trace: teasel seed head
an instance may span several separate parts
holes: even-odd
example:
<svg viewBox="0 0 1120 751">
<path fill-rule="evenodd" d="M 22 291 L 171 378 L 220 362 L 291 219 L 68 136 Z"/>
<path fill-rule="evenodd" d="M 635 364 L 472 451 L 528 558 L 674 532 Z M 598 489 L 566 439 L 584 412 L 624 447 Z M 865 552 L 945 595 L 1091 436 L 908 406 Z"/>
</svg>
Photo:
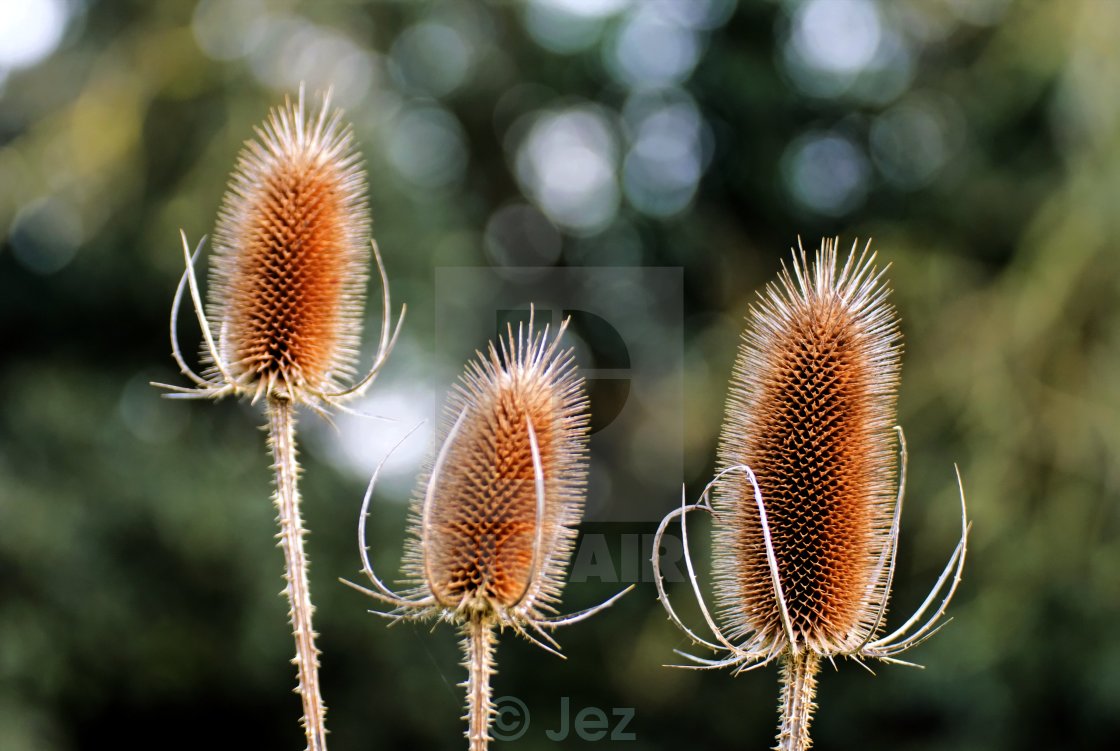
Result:
<svg viewBox="0 0 1120 751">
<path fill-rule="evenodd" d="M 535 333 L 531 310 L 529 325 L 514 332 L 470 363 L 447 401 L 439 448 L 414 497 L 403 568 L 413 588 L 400 595 L 389 588 L 374 574 L 365 546 L 365 528 L 371 496 L 383 462 L 375 472 L 363 502 L 358 531 L 363 571 L 375 589 L 345 583 L 394 608 L 384 616 L 395 619 L 436 617 L 458 625 L 463 635 L 464 663 L 468 670 L 466 720 L 471 751 L 485 751 L 491 738 L 489 728 L 495 713 L 489 684 L 494 668 L 495 630 L 508 628 L 556 655 L 560 647 L 548 632 L 583 620 L 610 606 L 630 588 L 594 607 L 567 616 L 550 616 L 560 595 L 583 508 L 587 470 L 588 402 L 570 350 L 560 351 L 559 342 L 568 323 L 566 319 L 553 339 L 547 328 Z"/>
<path fill-rule="evenodd" d="M 556 338 L 522 327 L 470 363 L 449 398 L 444 417 L 444 441 L 414 502 L 411 549 L 406 553 L 410 574 L 427 588 L 441 607 L 455 611 L 493 613 L 504 619 L 516 612 L 533 618 L 558 599 L 582 510 L 585 491 L 589 419 L 583 381 L 576 370 L 571 350 L 560 351 L 559 344 L 566 320 Z"/>
<path fill-rule="evenodd" d="M 361 331 L 361 317 L 369 257 L 368 209 L 363 165 L 350 130 L 325 95 L 317 111 L 306 112 L 302 89 L 298 101 L 273 110 L 240 154 L 223 201 L 215 232 L 208 313 L 220 335 L 220 354 L 230 376 L 249 392 L 298 400 L 339 389 L 340 379 L 353 373 Z"/>
<path fill-rule="evenodd" d="M 349 127 L 343 123 L 341 111 L 331 108 L 329 90 L 316 109 L 308 114 L 302 86 L 297 100 L 274 110 L 241 152 L 222 203 L 216 229 L 208 299 L 204 305 L 195 267 L 206 238 L 191 252 L 185 232 L 180 232 L 185 266 L 171 305 L 170 338 L 173 359 L 194 387 L 155 383 L 173 398 L 219 398 L 229 395 L 297 402 L 326 415 L 326 407 L 342 407 L 342 402 L 362 395 L 373 382 L 394 347 L 404 319 L 405 306 L 393 325 L 388 279 L 377 244 L 369 238 L 365 179 L 362 162 Z M 360 343 L 362 311 L 371 247 L 382 287 L 380 336 L 372 364 L 365 374 L 347 385 L 342 382 L 353 374 Z M 209 366 L 199 376 L 184 359 L 178 340 L 178 315 L 187 289 L 202 333 L 202 362 Z"/>
<path fill-rule="evenodd" d="M 779 660 L 783 668 L 777 751 L 804 751 L 811 746 L 810 725 L 815 704 L 816 675 L 822 659 L 840 656 L 913 666 L 896 656 L 935 634 L 962 577 L 969 525 L 960 474 L 956 475 L 961 495 L 961 538 L 933 588 L 918 610 L 892 633 L 881 635 L 896 559 L 905 481 L 906 449 L 901 428 L 894 425 L 901 350 L 898 318 L 886 299 L 889 293 L 868 249 L 857 255 L 855 244 L 842 267 L 837 267 L 837 240 L 824 242 L 811 263 L 802 249 L 753 306 L 735 364 L 719 446 L 720 469 L 695 504 L 683 504 L 663 519 L 654 538 L 653 570 L 658 596 L 671 621 L 698 645 L 724 656 L 713 660 L 679 651 L 693 669 L 733 668 L 738 673 Z M 679 520 L 692 590 L 711 637 L 701 636 L 681 620 L 671 602 L 660 567 L 659 543 L 672 521 Z M 713 571 L 719 620 L 710 613 L 696 581 L 687 539 L 687 515 L 697 510 L 713 515 Z"/>
<path fill-rule="evenodd" d="M 471 361 L 448 397 L 438 450 L 414 493 L 402 568 L 410 588 L 399 595 L 382 582 L 370 565 L 365 529 L 374 488 L 387 455 L 375 471 L 362 504 L 358 533 L 363 572 L 375 589 L 344 583 L 395 608 L 388 617 L 422 619 L 435 616 L 453 623 L 508 627 L 552 652 L 558 645 L 545 631 L 582 621 L 608 607 L 633 587 L 629 587 L 595 607 L 566 616 L 549 616 L 560 596 L 583 508 L 587 474 L 589 413 L 583 378 L 578 374 L 571 349 L 559 349 L 568 319 L 551 338 L 548 325 L 536 332 L 532 307 L 528 326 L 508 327 L 508 336 Z M 526 628 L 544 638 L 540 642 Z"/>
<path fill-rule="evenodd" d="M 753 306 L 734 369 L 719 446 L 720 466 L 745 465 L 753 469 L 763 500 L 795 649 L 805 647 L 819 654 L 838 654 L 857 647 L 877 625 L 887 595 L 881 558 L 891 544 L 891 525 L 897 489 L 895 414 L 901 352 L 899 323 L 872 255 L 851 253 L 842 267 L 837 268 L 836 241 L 825 241 L 810 266 L 803 250 Z M 717 602 L 723 615 L 739 635 L 755 632 L 777 644 L 788 640 L 778 606 L 753 487 L 743 474 L 730 474 L 716 485 L 714 541 Z"/>
</svg>

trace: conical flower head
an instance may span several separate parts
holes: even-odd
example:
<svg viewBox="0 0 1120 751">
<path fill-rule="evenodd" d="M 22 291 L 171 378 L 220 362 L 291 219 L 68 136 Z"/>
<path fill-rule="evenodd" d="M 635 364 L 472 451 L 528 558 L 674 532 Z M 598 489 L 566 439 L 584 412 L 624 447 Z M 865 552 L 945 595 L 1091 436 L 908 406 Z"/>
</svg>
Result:
<svg viewBox="0 0 1120 751">
<path fill-rule="evenodd" d="M 215 253 L 207 312 L 219 335 L 219 356 L 239 391 L 304 401 L 338 389 L 341 378 L 352 374 L 359 344 L 361 316 L 369 257 L 369 234 L 365 177 L 351 132 L 325 96 L 318 110 L 307 114 L 301 90 L 299 100 L 274 110 L 242 151 L 226 192 L 214 236 Z"/>
<path fill-rule="evenodd" d="M 432 596 L 440 609 L 511 623 L 540 619 L 544 608 L 558 599 L 582 510 L 586 481 L 588 414 L 582 379 L 576 372 L 571 350 L 559 351 L 559 336 L 550 340 L 547 329 L 534 334 L 531 324 L 500 342 L 500 353 L 491 343 L 488 353 L 471 362 L 452 393 L 446 409 L 442 444 L 414 501 L 410 546 L 406 554 L 409 575 Z"/>
<path fill-rule="evenodd" d="M 393 619 L 435 617 L 458 625 L 463 635 L 467 734 L 471 751 L 485 751 L 491 738 L 490 725 L 497 716 L 490 686 L 494 668 L 495 631 L 507 627 L 556 655 L 560 646 L 549 633 L 556 628 L 581 621 L 607 608 L 626 591 L 579 613 L 554 617 L 547 615 L 559 599 L 584 501 L 587 470 L 588 407 L 582 378 L 577 374 L 571 350 L 558 349 L 567 321 L 552 339 L 547 329 L 534 333 L 532 313 L 527 327 L 508 328 L 508 337 L 470 363 L 448 400 L 438 450 L 414 497 L 403 567 L 413 589 L 400 595 L 385 585 L 372 570 L 365 544 L 365 522 L 379 469 L 373 475 L 362 506 L 359 533 L 362 568 L 374 589 L 350 585 L 393 608 L 386 616 Z"/>
<path fill-rule="evenodd" d="M 836 242 L 825 241 L 810 265 L 803 250 L 752 308 L 733 373 L 719 447 L 721 467 L 748 465 L 757 477 L 776 565 L 769 564 L 760 512 L 750 480 L 742 473 L 727 474 L 716 486 L 714 541 L 717 596 L 721 614 L 739 635 L 757 634 L 776 651 L 807 648 L 819 654 L 836 654 L 858 648 L 876 627 L 887 596 L 883 556 L 891 542 L 891 523 L 897 489 L 894 425 L 900 362 L 899 325 L 871 256 L 852 252 L 842 267 L 837 269 Z M 777 570 L 791 630 L 786 632 L 772 580 Z M 789 632 L 797 643 L 789 646 Z"/>
</svg>

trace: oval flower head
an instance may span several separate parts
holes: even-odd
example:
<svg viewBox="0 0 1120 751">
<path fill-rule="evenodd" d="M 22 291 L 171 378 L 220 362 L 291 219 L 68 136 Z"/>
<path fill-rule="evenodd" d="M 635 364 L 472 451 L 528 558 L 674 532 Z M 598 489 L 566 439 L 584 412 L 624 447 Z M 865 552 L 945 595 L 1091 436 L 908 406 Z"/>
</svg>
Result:
<svg viewBox="0 0 1120 751">
<path fill-rule="evenodd" d="M 917 613 L 892 634 L 882 634 L 897 546 L 905 470 L 905 444 L 894 420 L 901 351 L 898 319 L 872 254 L 853 251 L 838 269 L 835 241 L 824 241 L 811 264 L 802 249 L 753 306 L 734 369 L 719 446 L 720 471 L 696 504 L 673 511 L 662 523 L 659 536 L 673 519 L 679 519 L 683 536 L 688 512 L 701 509 L 713 514 L 713 566 L 718 617 L 712 618 L 699 591 L 690 559 L 685 558 L 693 589 L 713 638 L 702 638 L 682 623 L 671 606 L 657 569 L 658 594 L 671 619 L 698 644 L 725 655 L 715 660 L 686 655 L 699 668 L 735 667 L 737 673 L 778 660 L 782 663 L 782 700 L 777 749 L 804 749 L 810 746 L 809 728 L 820 659 L 840 656 L 903 663 L 894 656 L 930 636 L 944 613 L 963 569 L 968 528 L 962 489 L 962 536 L 940 579 Z M 925 621 L 921 620 L 948 584 L 946 595 Z M 900 459 L 894 459 L 896 434 Z"/>
<path fill-rule="evenodd" d="M 195 383 L 196 389 L 164 386 L 183 399 L 249 395 L 254 402 L 264 397 L 304 404 L 321 411 L 365 391 L 390 353 L 402 320 L 392 331 L 387 280 L 377 244 L 370 239 L 364 168 L 351 131 L 325 94 L 318 109 L 308 114 L 301 88 L 298 101 L 273 110 L 241 152 L 223 200 L 215 232 L 208 301 L 203 307 L 194 268 L 205 237 L 192 255 L 184 233 L 182 239 L 186 268 L 173 299 L 171 323 L 172 354 L 183 373 Z M 348 387 L 342 383 L 353 375 L 360 342 L 362 313 L 371 245 L 383 288 L 381 337 L 371 368 L 363 378 Z M 200 377 L 184 362 L 177 338 L 177 319 L 182 297 L 188 288 L 203 335 L 202 357 L 208 367 Z"/>
<path fill-rule="evenodd" d="M 182 373 L 196 385 L 190 388 L 157 384 L 179 398 L 219 398 L 228 395 L 265 399 L 276 478 L 275 496 L 286 568 L 285 579 L 293 635 L 308 750 L 326 751 L 325 711 L 318 685 L 318 660 L 304 548 L 295 442 L 294 404 L 306 405 L 320 413 L 366 390 L 385 361 L 400 329 L 403 313 L 392 333 L 387 279 L 376 244 L 372 245 L 382 282 L 382 320 L 380 342 L 367 375 L 349 387 L 342 384 L 353 372 L 358 351 L 370 245 L 364 169 L 349 128 L 325 95 L 318 109 L 308 114 L 301 89 L 298 101 L 273 110 L 241 153 L 222 204 L 216 230 L 208 303 L 204 308 L 194 268 L 203 243 L 192 254 L 183 233 L 182 245 L 186 268 L 173 298 L 170 329 L 172 354 Z M 177 338 L 177 319 L 184 292 L 188 289 L 203 336 L 202 359 L 208 366 L 200 376 L 184 361 Z"/>
<path fill-rule="evenodd" d="M 582 377 L 578 375 L 570 349 L 561 351 L 558 344 L 568 321 L 552 339 L 548 331 L 534 332 L 532 318 L 528 326 L 508 331 L 508 337 L 470 363 L 448 399 L 439 450 L 414 499 L 404 569 L 413 589 L 404 595 L 393 592 L 374 575 L 365 550 L 365 523 L 377 471 L 363 502 L 359 531 L 363 568 L 376 590 L 354 587 L 394 607 L 389 618 L 437 618 L 459 625 L 464 637 L 467 701 L 468 738 L 471 750 L 486 749 L 493 709 L 488 678 L 494 673 L 494 628 L 509 628 L 553 653 L 559 648 L 548 632 L 557 627 L 583 620 L 613 603 L 623 592 L 598 606 L 570 616 L 554 617 L 582 512 L 587 471 L 588 412 Z"/>
</svg>

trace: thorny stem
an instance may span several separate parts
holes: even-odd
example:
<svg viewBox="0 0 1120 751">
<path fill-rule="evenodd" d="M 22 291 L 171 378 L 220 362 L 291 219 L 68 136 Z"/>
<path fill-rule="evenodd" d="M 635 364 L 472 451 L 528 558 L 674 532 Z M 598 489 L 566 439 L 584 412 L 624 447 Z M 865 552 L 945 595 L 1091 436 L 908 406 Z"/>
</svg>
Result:
<svg viewBox="0 0 1120 751">
<path fill-rule="evenodd" d="M 494 713 L 490 683 L 491 676 L 495 673 L 494 660 L 495 641 L 492 621 L 484 615 L 473 615 L 464 628 L 463 648 L 465 652 L 465 666 L 468 670 L 468 680 L 463 684 L 467 693 L 467 713 L 464 717 L 468 722 L 467 736 L 470 751 L 486 751 L 491 738 L 489 733 L 490 723 Z"/>
<path fill-rule="evenodd" d="M 775 751 L 805 751 L 812 746 L 809 730 L 812 714 L 816 706 L 814 700 L 816 689 L 816 675 L 819 669 L 819 657 L 811 652 L 803 651 L 797 654 L 788 653 L 783 660 L 781 675 L 781 712 L 779 732 Z"/>
<path fill-rule="evenodd" d="M 326 751 L 325 707 L 321 698 L 318 675 L 319 662 L 312 622 L 313 607 L 311 602 L 307 572 L 308 564 L 303 542 L 307 531 L 303 526 L 299 505 L 298 478 L 299 471 L 294 440 L 295 420 L 291 401 L 270 396 L 268 403 L 269 443 L 273 454 L 276 477 L 275 501 L 280 526 L 279 543 L 285 558 L 285 593 L 289 602 L 289 615 L 296 647 L 296 655 L 292 662 L 297 666 L 298 685 L 295 690 L 301 697 L 303 709 L 303 724 L 307 742 L 307 751 Z"/>
</svg>

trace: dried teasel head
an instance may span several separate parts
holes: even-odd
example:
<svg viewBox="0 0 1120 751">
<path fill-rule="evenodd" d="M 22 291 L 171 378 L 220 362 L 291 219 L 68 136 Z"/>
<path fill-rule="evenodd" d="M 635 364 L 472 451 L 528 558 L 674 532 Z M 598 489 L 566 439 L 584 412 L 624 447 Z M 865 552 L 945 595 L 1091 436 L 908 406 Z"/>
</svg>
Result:
<svg viewBox="0 0 1120 751">
<path fill-rule="evenodd" d="M 349 397 L 367 387 L 391 348 L 399 327 L 390 333 L 388 288 L 376 244 L 372 244 L 383 286 L 383 322 L 380 342 L 372 370 L 352 388 L 342 385 L 355 371 L 370 250 L 367 191 L 362 160 L 340 110 L 331 108 L 329 92 L 314 110 L 307 109 L 302 88 L 298 99 L 273 110 L 241 152 L 223 200 L 215 232 L 208 302 L 203 310 L 192 264 L 200 251 L 191 254 L 183 237 L 187 268 L 172 305 L 172 351 L 183 372 L 196 382 L 197 390 L 173 389 L 181 396 L 219 397 L 229 394 L 295 401 L 318 407 Z M 200 378 L 182 360 L 176 337 L 176 317 L 185 286 L 189 288 L 203 332 L 203 359 L 209 366 Z"/>
<path fill-rule="evenodd" d="M 409 541 L 403 567 L 413 588 L 401 596 L 388 588 L 374 574 L 364 549 L 365 522 L 376 473 L 364 500 L 359 528 L 364 572 L 376 589 L 357 588 L 394 608 L 389 618 L 441 618 L 462 627 L 467 670 L 469 737 L 472 749 L 485 749 L 492 710 L 488 677 L 493 673 L 493 628 L 510 628 L 551 652 L 558 647 L 548 632 L 557 627 L 581 621 L 613 603 L 620 594 L 598 606 L 570 616 L 549 617 L 559 599 L 583 506 L 587 470 L 588 404 L 570 349 L 562 351 L 559 345 L 567 320 L 552 339 L 547 329 L 535 331 L 531 320 L 470 363 L 448 400 L 439 449 L 414 498 Z"/>
<path fill-rule="evenodd" d="M 836 266 L 836 245 L 827 241 L 810 268 L 803 253 L 765 292 L 752 311 L 733 372 L 719 448 L 720 466 L 751 466 L 763 499 L 791 632 L 796 642 L 823 654 L 841 653 L 858 645 L 876 625 L 877 613 L 886 605 L 885 574 L 877 565 L 891 543 L 892 512 L 897 491 L 895 413 L 901 351 L 898 318 L 869 256 L 850 255 L 842 268 Z M 733 472 L 716 484 L 715 505 L 718 515 L 714 544 L 718 604 L 727 622 L 740 625 L 738 635 L 753 632 L 780 643 L 785 637 L 753 489 L 747 476 Z"/>
<path fill-rule="evenodd" d="M 553 338 L 547 326 L 537 331 L 531 319 L 470 362 L 448 398 L 438 449 L 413 498 L 409 534 L 402 566 L 410 587 L 405 597 L 392 592 L 374 575 L 364 552 L 365 525 L 377 471 L 366 494 L 359 523 L 364 571 L 378 591 L 362 590 L 397 607 L 400 617 L 421 618 L 435 616 L 458 623 L 478 618 L 522 632 L 572 621 L 547 617 L 559 599 L 583 507 L 587 470 L 588 404 L 571 349 L 562 350 L 559 344 L 569 321 L 565 320 Z"/>
<path fill-rule="evenodd" d="M 588 414 L 582 379 L 575 368 L 571 350 L 559 351 L 559 336 L 550 340 L 547 330 L 533 333 L 531 324 L 489 349 L 469 364 L 448 399 L 439 449 L 414 498 L 409 543 L 405 556 L 405 573 L 434 609 L 454 621 L 477 615 L 511 622 L 542 617 L 541 607 L 557 600 L 582 511 L 586 477 Z"/>
<path fill-rule="evenodd" d="M 725 656 L 714 660 L 681 653 L 699 669 L 731 667 L 740 672 L 780 659 L 783 666 L 782 720 L 778 749 L 806 749 L 819 659 L 840 656 L 908 664 L 894 657 L 936 632 L 963 570 L 968 528 L 962 489 L 961 539 L 930 595 L 916 613 L 894 632 L 882 636 L 897 547 L 905 474 L 905 444 L 894 422 L 900 363 L 899 322 L 872 253 L 853 250 L 839 266 L 836 241 L 824 241 L 811 262 L 802 249 L 752 309 L 732 377 L 719 448 L 720 470 L 696 504 L 682 506 L 662 520 L 655 546 L 671 521 L 679 519 L 688 557 L 686 516 L 697 509 L 713 514 L 713 570 L 718 617 L 711 616 L 693 574 L 689 577 L 711 638 L 696 634 L 674 612 L 654 555 L 657 593 L 671 620 L 696 643 Z M 927 619 L 926 614 L 942 592 L 945 596 Z"/>
<path fill-rule="evenodd" d="M 215 234 L 208 313 L 223 334 L 221 354 L 233 378 L 287 396 L 338 390 L 340 375 L 352 373 L 361 331 L 361 316 L 369 257 L 368 212 L 363 164 L 338 110 L 332 112 L 326 100 L 318 111 L 306 116 L 302 100 L 295 106 L 291 102 L 271 112 L 263 127 L 257 129 L 258 140 L 246 142 L 223 202 Z"/>
<path fill-rule="evenodd" d="M 440 607 L 450 611 L 514 619 L 543 617 L 542 609 L 558 599 L 583 506 L 587 468 L 588 412 L 582 377 L 577 374 L 571 350 L 559 351 L 559 337 L 549 340 L 546 331 L 534 334 L 531 327 L 508 337 L 469 365 L 451 395 L 446 408 L 444 442 L 414 503 L 413 544 L 407 555 L 410 573 L 428 589 Z"/>
</svg>

